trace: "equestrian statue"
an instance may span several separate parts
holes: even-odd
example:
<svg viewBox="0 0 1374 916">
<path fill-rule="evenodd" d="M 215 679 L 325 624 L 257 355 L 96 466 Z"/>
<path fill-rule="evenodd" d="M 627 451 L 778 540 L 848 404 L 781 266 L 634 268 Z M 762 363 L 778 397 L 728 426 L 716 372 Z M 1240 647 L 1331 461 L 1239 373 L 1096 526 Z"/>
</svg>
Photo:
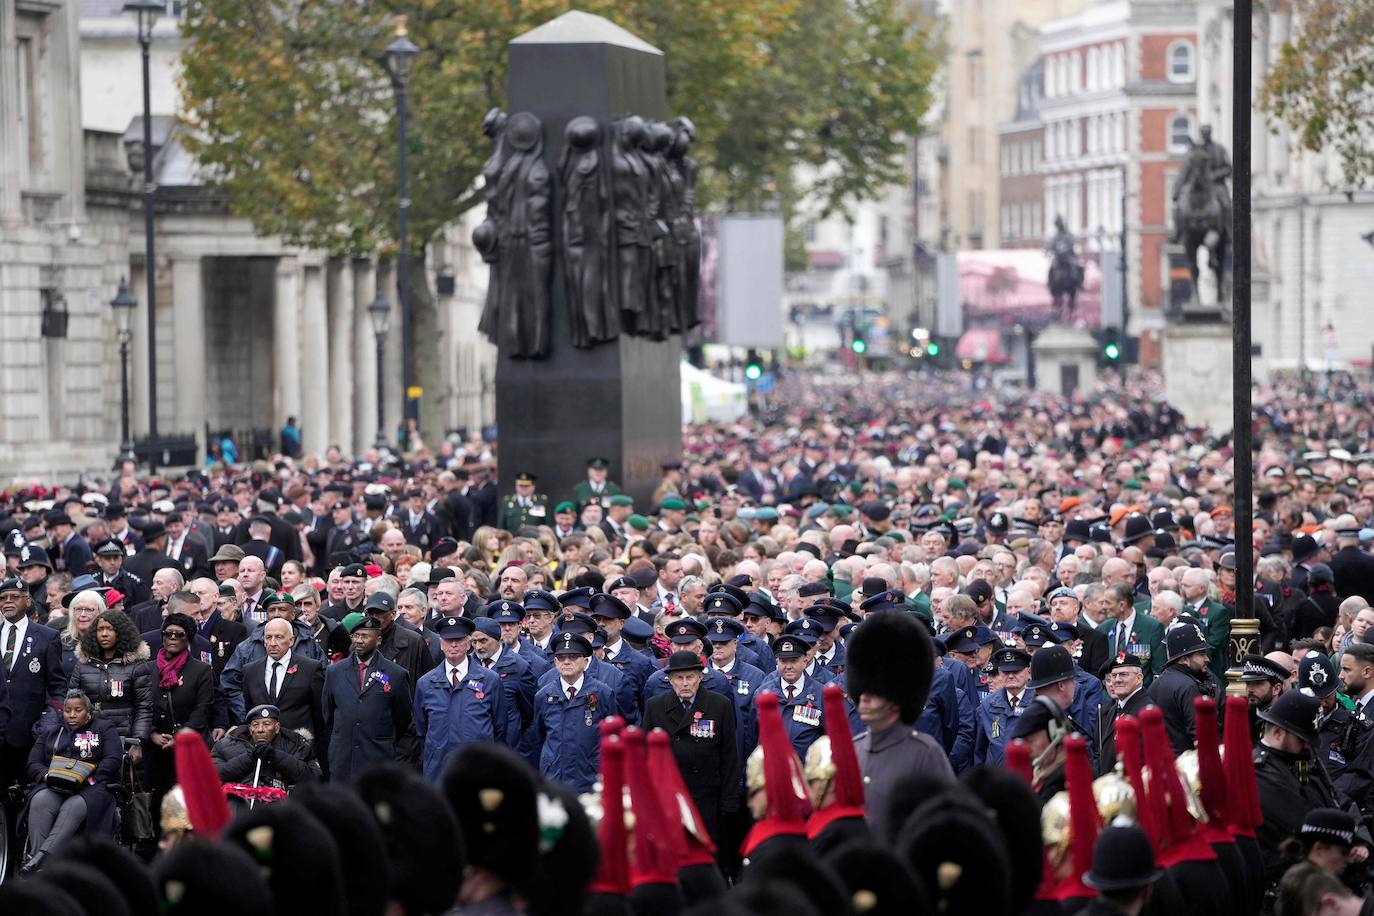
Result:
<svg viewBox="0 0 1374 916">
<path fill-rule="evenodd" d="M 1067 322 L 1073 320 L 1077 294 L 1083 289 L 1084 267 L 1075 254 L 1075 239 L 1067 229 L 1062 215 L 1055 215 L 1056 232 L 1047 249 L 1053 255 L 1048 277 L 1048 284 L 1052 297 L 1056 319 Z"/>
<path fill-rule="evenodd" d="M 1227 151 L 1212 139 L 1211 126 L 1203 125 L 1200 142 L 1191 142 L 1173 189 L 1174 225 L 1170 241 L 1183 246 L 1188 263 L 1195 304 L 1199 304 L 1199 254 L 1205 249 L 1209 269 L 1215 278 L 1218 300 L 1224 308 L 1229 298 L 1228 279 L 1225 274 L 1231 236 L 1232 203 L 1226 183 L 1232 171 Z"/>
</svg>

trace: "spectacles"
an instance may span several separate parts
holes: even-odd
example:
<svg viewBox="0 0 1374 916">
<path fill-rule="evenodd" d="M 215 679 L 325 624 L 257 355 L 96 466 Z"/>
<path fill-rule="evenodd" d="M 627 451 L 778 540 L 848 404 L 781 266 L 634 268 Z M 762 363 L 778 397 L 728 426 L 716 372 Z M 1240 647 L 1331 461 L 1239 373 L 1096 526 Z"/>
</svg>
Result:
<svg viewBox="0 0 1374 916">
<path fill-rule="evenodd" d="M 168 630 L 161 633 L 162 637 L 164 641 L 177 640 L 186 640 L 187 636 L 182 630 Z"/>
</svg>

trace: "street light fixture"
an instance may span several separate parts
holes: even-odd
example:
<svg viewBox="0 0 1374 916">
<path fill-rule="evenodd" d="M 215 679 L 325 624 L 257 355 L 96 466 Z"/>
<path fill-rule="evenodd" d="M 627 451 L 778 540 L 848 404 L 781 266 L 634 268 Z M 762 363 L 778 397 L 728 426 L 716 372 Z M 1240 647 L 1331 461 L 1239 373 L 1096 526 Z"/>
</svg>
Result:
<svg viewBox="0 0 1374 916">
<path fill-rule="evenodd" d="M 409 292 L 409 242 L 408 223 L 410 203 L 408 192 L 407 88 L 413 64 L 421 50 L 407 36 L 407 16 L 400 15 L 395 18 L 395 36 L 385 49 L 383 59 L 396 96 L 398 121 L 398 168 L 399 244 L 398 289 L 401 313 L 404 427 L 408 436 L 412 421 L 418 430 L 418 398 L 421 392 L 415 385 L 412 344 L 412 319 Z"/>
<path fill-rule="evenodd" d="M 383 387 L 384 373 L 384 350 L 389 329 L 390 315 L 390 305 L 379 290 L 367 307 L 367 313 L 374 332 L 376 348 L 377 422 L 377 440 L 379 444 L 386 442 L 385 432 Z"/>
<path fill-rule="evenodd" d="M 132 331 L 133 313 L 137 303 L 129 290 L 125 279 L 121 278 L 116 295 L 110 303 L 113 312 L 119 345 L 121 372 L 121 427 L 120 462 L 134 459 L 133 447 L 130 430 L 130 409 L 128 365 Z"/>
<path fill-rule="evenodd" d="M 127 0 L 122 10 L 135 18 L 142 59 L 143 140 L 142 160 L 144 183 L 143 192 L 147 321 L 148 373 L 148 423 L 150 472 L 156 469 L 157 407 L 156 289 L 154 226 L 154 196 L 150 88 L 150 49 L 155 21 L 166 11 L 166 3 L 159 0 Z"/>
</svg>

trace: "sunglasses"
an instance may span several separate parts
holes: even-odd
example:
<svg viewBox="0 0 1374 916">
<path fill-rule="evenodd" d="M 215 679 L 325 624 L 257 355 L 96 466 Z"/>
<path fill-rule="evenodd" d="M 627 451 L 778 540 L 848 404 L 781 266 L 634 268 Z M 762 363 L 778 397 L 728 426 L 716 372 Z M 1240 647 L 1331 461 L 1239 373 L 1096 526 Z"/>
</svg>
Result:
<svg viewBox="0 0 1374 916">
<path fill-rule="evenodd" d="M 164 641 L 171 640 L 185 640 L 189 637 L 184 632 L 178 629 L 179 630 L 164 630 L 161 634 Z"/>
</svg>

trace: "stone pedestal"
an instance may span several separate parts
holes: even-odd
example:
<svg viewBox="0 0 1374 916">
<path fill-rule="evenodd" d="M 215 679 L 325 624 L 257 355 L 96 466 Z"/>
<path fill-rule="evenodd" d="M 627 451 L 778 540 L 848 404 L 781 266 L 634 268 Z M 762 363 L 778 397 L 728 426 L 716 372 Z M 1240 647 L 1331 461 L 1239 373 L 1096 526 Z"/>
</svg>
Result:
<svg viewBox="0 0 1374 916">
<path fill-rule="evenodd" d="M 661 475 L 661 463 L 681 457 L 680 339 L 654 341 L 628 336 L 584 350 L 571 346 L 561 263 L 556 257 L 553 268 L 553 346 L 547 359 L 522 360 L 499 354 L 495 378 L 501 493 L 513 493 L 515 474 L 528 471 L 539 476 L 537 489 L 555 503 L 567 497 L 574 485 L 585 478 L 586 460 L 597 455 L 610 460 L 610 479 L 619 483 L 643 511 Z M 513 40 L 509 45 L 508 112 L 531 112 L 542 121 L 545 161 L 554 180 L 553 213 L 561 213 L 562 190 L 557 183 L 566 123 L 580 114 L 596 118 L 604 127 L 614 118 L 636 113 L 647 120 L 667 117 L 663 53 L 605 19 L 574 10 Z M 555 239 L 560 231 L 559 218 L 554 218 Z"/>
<path fill-rule="evenodd" d="M 1233 394 L 1232 331 L 1230 323 L 1215 318 L 1200 320 L 1181 320 L 1170 317 L 1162 334 L 1162 367 L 1166 396 L 1171 405 L 1182 412 L 1188 425 L 1203 425 L 1217 432 L 1229 430 L 1233 424 Z"/>
<path fill-rule="evenodd" d="M 1096 385 L 1096 361 L 1098 345 L 1091 333 L 1083 328 L 1055 324 L 1048 327 L 1039 334 L 1032 345 L 1036 366 L 1036 389 L 1067 397 L 1078 391 L 1090 392 Z"/>
</svg>

